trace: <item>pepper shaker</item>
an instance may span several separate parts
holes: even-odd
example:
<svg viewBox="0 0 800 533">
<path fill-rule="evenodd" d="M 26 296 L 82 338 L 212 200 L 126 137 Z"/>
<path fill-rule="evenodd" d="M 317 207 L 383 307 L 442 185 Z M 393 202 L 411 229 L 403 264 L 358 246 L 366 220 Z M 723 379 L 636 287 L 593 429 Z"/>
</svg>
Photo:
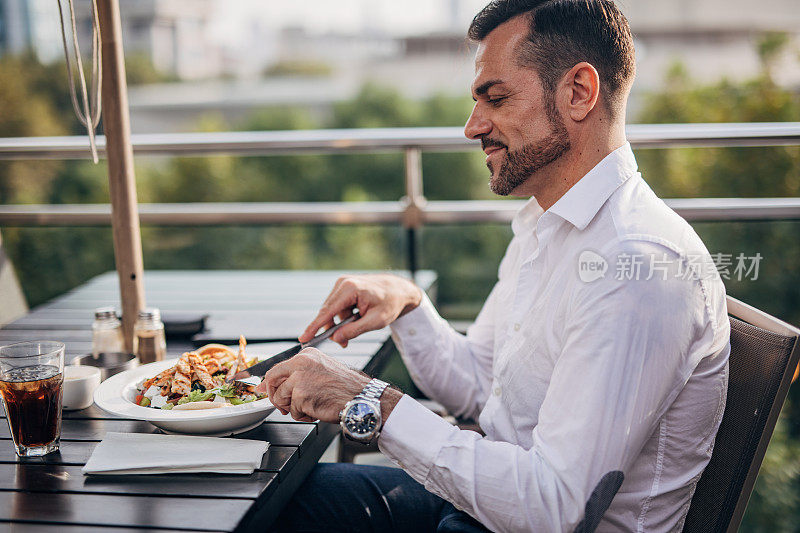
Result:
<svg viewBox="0 0 800 533">
<path fill-rule="evenodd" d="M 159 308 L 149 308 L 140 311 L 134 327 L 134 334 L 133 345 L 134 353 L 141 364 L 164 360 L 166 357 L 166 346 L 164 325 L 161 319 Z"/>
</svg>

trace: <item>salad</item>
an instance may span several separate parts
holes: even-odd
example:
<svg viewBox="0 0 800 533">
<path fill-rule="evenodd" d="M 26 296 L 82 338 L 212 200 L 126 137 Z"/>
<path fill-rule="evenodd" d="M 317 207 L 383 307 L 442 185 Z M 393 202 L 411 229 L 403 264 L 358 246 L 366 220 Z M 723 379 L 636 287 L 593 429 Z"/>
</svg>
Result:
<svg viewBox="0 0 800 533">
<path fill-rule="evenodd" d="M 255 393 L 255 385 L 237 381 L 226 383 L 228 377 L 258 362 L 257 358 L 246 360 L 245 350 L 246 342 L 243 336 L 239 339 L 239 349 L 238 354 L 226 346 L 211 343 L 194 351 L 183 353 L 174 366 L 138 384 L 135 401 L 137 405 L 165 410 L 187 410 L 217 408 L 233 405 L 238 405 L 266 398 L 267 394 Z"/>
</svg>

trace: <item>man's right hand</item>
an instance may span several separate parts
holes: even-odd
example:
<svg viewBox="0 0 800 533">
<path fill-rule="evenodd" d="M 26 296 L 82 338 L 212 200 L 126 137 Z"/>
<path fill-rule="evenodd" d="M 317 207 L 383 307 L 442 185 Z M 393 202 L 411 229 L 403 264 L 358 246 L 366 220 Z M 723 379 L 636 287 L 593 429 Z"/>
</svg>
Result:
<svg viewBox="0 0 800 533">
<path fill-rule="evenodd" d="M 338 279 L 318 314 L 299 338 L 300 343 L 309 342 L 321 328 L 333 327 L 335 315 L 342 319 L 352 316 L 354 308 L 358 308 L 361 318 L 353 323 L 344 326 L 332 335 L 332 340 L 346 348 L 348 341 L 365 332 L 383 328 L 404 314 L 417 307 L 422 300 L 422 290 L 412 282 L 404 278 L 387 274 L 342 276 Z"/>
</svg>

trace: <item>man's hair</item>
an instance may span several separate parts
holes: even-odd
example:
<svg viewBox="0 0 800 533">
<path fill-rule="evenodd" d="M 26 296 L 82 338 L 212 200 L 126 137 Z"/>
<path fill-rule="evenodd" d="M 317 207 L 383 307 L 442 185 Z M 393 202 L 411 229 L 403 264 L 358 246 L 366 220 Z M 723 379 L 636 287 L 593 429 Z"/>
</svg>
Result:
<svg viewBox="0 0 800 533">
<path fill-rule="evenodd" d="M 552 96 L 558 82 L 567 71 L 580 62 L 589 62 L 598 72 L 601 84 L 601 97 L 612 116 L 616 116 L 623 111 L 624 98 L 632 83 L 635 73 L 635 58 L 633 40 L 627 20 L 612 0 L 493 0 L 475 16 L 468 30 L 468 37 L 475 41 L 481 41 L 498 26 L 519 15 L 525 15 L 529 23 L 529 34 L 520 46 L 518 60 L 520 65 L 532 67 L 538 72 L 545 90 Z"/>
</svg>

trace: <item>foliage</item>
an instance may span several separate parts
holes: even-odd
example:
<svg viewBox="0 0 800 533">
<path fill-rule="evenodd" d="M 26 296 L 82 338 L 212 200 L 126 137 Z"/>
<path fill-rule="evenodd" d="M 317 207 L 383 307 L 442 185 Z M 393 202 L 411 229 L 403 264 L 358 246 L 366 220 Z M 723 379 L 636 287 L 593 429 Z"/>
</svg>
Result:
<svg viewBox="0 0 800 533">
<path fill-rule="evenodd" d="M 644 176 L 661 197 L 800 197 L 800 146 L 749 148 L 708 148 L 637 151 L 637 158 Z M 800 96 L 775 84 L 771 76 L 771 67 L 788 40 L 780 34 L 768 34 L 759 42 L 758 49 L 762 62 L 762 73 L 754 79 L 741 83 L 724 80 L 710 86 L 701 86 L 693 82 L 679 64 L 669 70 L 663 91 L 650 95 L 639 119 L 642 123 L 763 122 L 800 121 Z M 728 293 L 792 323 L 800 324 L 800 248 L 797 237 L 800 233 L 800 223 L 792 221 L 773 222 L 699 223 L 693 225 L 712 253 L 731 254 L 733 261 L 739 253 L 747 257 L 762 255 L 758 279 L 726 280 Z M 784 416 L 771 443 L 742 527 L 743 531 L 794 531 L 800 519 L 800 390 L 795 385 L 784 411 Z"/>
<path fill-rule="evenodd" d="M 280 61 L 266 68 L 262 74 L 266 77 L 329 77 L 333 72 L 333 68 L 329 65 L 323 62 L 317 61 Z"/>
<path fill-rule="evenodd" d="M 786 32 L 772 31 L 764 34 L 757 44 L 756 49 L 764 69 L 768 72 L 772 72 L 774 64 L 782 52 L 786 49 L 790 42 L 789 36 Z"/>
<path fill-rule="evenodd" d="M 136 168 L 138 193 L 140 202 L 233 202 L 396 201 L 404 194 L 402 153 L 370 155 L 318 155 L 237 158 L 225 157 L 138 159 Z M 231 227 L 144 227 L 142 232 L 146 267 L 153 269 L 183 268 L 188 269 L 256 268 L 298 269 L 331 268 L 346 269 L 405 268 L 405 234 L 396 227 L 288 227 L 251 228 Z M 108 230 L 9 228 L 4 230 L 5 243 L 19 273 L 30 305 L 41 303 L 100 272 L 114 267 Z M 392 90 L 368 84 L 352 101 L 338 104 L 324 123 L 301 108 L 269 108 L 253 114 L 234 129 L 263 130 L 430 125 L 460 125 L 469 108 L 469 99 L 437 96 L 422 102 L 411 102 Z M 16 121 L 26 127 L 13 130 L 13 124 L 0 119 L 2 134 L 23 136 L 77 133 L 68 97 L 64 98 L 64 72 L 57 68 L 43 67 L 28 58 L 0 68 L 0 94 L 10 94 L 2 101 L 19 104 L 25 95 L 30 106 L 15 105 L 13 112 L 28 111 Z M 26 176 L 14 164 L 0 163 L 1 186 L 8 190 L 1 200 L 7 203 L 106 203 L 108 196 L 105 166 L 72 161 L 24 163 L 32 169 Z M 426 186 L 432 198 L 468 198 L 486 188 L 480 158 L 462 154 L 430 154 L 423 158 Z M 431 252 L 427 266 L 445 272 L 463 272 L 457 280 L 468 280 L 476 295 L 487 293 L 486 280 L 493 278 L 505 236 L 503 228 L 476 231 L 496 255 L 478 254 L 459 266 Z M 197 128 L 212 131 L 231 127 L 210 115 Z M 442 295 L 445 301 L 458 299 L 458 282 L 443 284 Z M 464 267 L 473 264 L 489 270 L 477 274 Z M 446 245 L 464 229 L 451 229 Z M 48 87 L 38 103 L 36 87 Z M 140 70 L 135 61 L 129 64 L 129 74 Z M 38 169 L 36 165 L 53 166 L 48 173 Z M 17 70 L 25 76 L 4 75 Z M 70 261 L 58 254 L 69 252 Z M 502 234 L 499 247 L 495 234 Z"/>
<path fill-rule="evenodd" d="M 129 86 L 148 84 L 172 82 L 179 80 L 176 75 L 164 73 L 156 68 L 150 59 L 146 54 L 138 53 L 126 55 L 125 60 L 126 80 Z"/>
<path fill-rule="evenodd" d="M 637 155 L 643 174 L 661 197 L 800 197 L 800 146 L 749 148 L 709 148 L 639 151 Z M 766 69 L 758 78 L 739 84 L 723 81 L 707 87 L 698 86 L 688 79 L 680 68 L 674 68 L 669 74 L 664 92 L 650 96 L 641 116 L 641 121 L 647 123 L 732 122 L 759 122 L 800 121 L 800 97 L 774 84 Z M 754 282 L 739 282 L 732 280 L 728 285 L 729 292 L 786 320 L 800 323 L 800 262 L 796 244 L 797 226 L 792 223 L 720 223 L 695 225 L 712 253 L 762 253 L 761 276 Z"/>
<path fill-rule="evenodd" d="M 64 134 L 66 130 L 58 120 L 56 108 L 49 94 L 37 89 L 38 81 L 36 74 L 27 69 L 24 59 L 5 56 L 0 59 L 0 130 L 0 137 L 21 137 Z M 0 167 L 0 202 L 30 202 L 37 200 L 37 188 L 47 187 L 61 167 L 59 163 L 39 161 L 35 162 L 13 162 Z"/>
<path fill-rule="evenodd" d="M 395 201 L 404 194 L 402 154 L 312 155 L 237 158 L 220 157 L 137 160 L 138 199 L 144 202 L 250 202 Z M 397 227 L 314 226 L 226 227 L 146 227 L 142 230 L 146 269 L 348 269 L 405 268 L 406 235 Z M 662 197 L 800 197 L 800 147 L 764 147 L 760 148 L 710 148 L 636 151 L 642 174 Z M 773 83 L 770 70 L 786 41 L 780 34 L 770 34 L 758 45 L 764 68 L 759 76 L 746 82 L 723 81 L 703 87 L 692 81 L 679 64 L 671 69 L 662 90 L 647 97 L 639 123 L 800 121 L 799 96 Z M 728 281 L 729 293 L 790 321 L 800 324 L 800 222 L 697 223 L 693 225 L 713 252 L 763 256 L 759 280 Z M 228 125 L 216 117 L 207 117 L 199 129 L 283 130 L 288 129 L 427 126 L 461 126 L 469 113 L 471 100 L 437 95 L 422 101 L 411 101 L 393 90 L 370 84 L 351 100 L 334 105 L 329 116 L 321 118 L 302 108 L 270 108 L 254 113 L 241 124 Z M 3 228 L 4 243 L 20 277 L 30 304 L 39 304 L 114 266 L 109 228 Z M 496 267 L 510 237 L 509 227 L 499 225 L 463 225 L 424 228 L 419 248 L 422 267 L 439 272 L 439 300 L 451 318 L 473 318 L 496 277 Z M 0 59 L 0 136 L 24 136 L 80 133 L 66 90 L 63 64 L 44 68 L 30 57 Z M 800 406 L 799 389 L 795 387 L 766 459 L 743 528 L 749 531 L 792 530 L 800 518 Z M 109 201 L 104 167 L 81 162 L 0 162 L 0 203 L 100 203 Z M 426 153 L 423 158 L 424 192 L 432 200 L 491 198 L 481 155 Z M 148 81 L 159 75 L 134 61 L 128 63 L 129 81 Z"/>
<path fill-rule="evenodd" d="M 782 415 L 778 422 L 758 477 L 753 495 L 750 500 L 740 529 L 745 532 L 760 533 L 788 532 L 797 530 L 798 510 L 800 506 L 800 497 L 797 491 L 792 489 L 800 475 L 800 448 L 787 432 L 786 418 Z"/>
</svg>

